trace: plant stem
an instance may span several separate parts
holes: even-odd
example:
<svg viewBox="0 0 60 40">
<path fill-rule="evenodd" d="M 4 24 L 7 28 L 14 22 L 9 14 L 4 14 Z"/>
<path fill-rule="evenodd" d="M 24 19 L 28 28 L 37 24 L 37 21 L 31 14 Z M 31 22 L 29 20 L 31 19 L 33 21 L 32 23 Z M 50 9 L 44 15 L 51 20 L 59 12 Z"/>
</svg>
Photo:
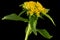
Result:
<svg viewBox="0 0 60 40">
<path fill-rule="evenodd" d="M 27 40 L 29 35 L 30 35 L 31 31 L 31 27 L 29 23 L 28 26 L 26 33 L 25 40 Z"/>
</svg>

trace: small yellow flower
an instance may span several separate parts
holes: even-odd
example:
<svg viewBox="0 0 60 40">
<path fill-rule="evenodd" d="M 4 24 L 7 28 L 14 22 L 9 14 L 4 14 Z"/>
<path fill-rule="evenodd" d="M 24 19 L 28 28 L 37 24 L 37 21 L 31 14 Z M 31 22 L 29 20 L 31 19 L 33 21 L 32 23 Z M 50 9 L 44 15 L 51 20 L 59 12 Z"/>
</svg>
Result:
<svg viewBox="0 0 60 40">
<path fill-rule="evenodd" d="M 42 7 L 41 3 L 37 2 L 37 4 L 36 5 L 39 10 L 43 10 L 43 5 Z"/>
<path fill-rule="evenodd" d="M 28 1 L 30 2 L 24 2 L 23 7 L 23 8 L 28 10 L 27 13 L 27 14 L 31 15 L 36 14 L 38 16 L 40 16 L 41 11 L 43 13 L 47 13 L 47 10 L 43 7 L 41 3 L 32 1 Z"/>
</svg>

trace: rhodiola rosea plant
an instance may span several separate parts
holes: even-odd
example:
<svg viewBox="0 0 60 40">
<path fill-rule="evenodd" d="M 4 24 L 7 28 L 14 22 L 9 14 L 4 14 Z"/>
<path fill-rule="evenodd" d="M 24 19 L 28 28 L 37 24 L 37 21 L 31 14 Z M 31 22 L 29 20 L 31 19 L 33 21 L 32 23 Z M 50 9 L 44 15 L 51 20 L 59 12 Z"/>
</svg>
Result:
<svg viewBox="0 0 60 40">
<path fill-rule="evenodd" d="M 51 39 L 53 36 L 49 34 L 47 30 L 45 29 L 37 29 L 36 27 L 38 19 L 41 18 L 43 20 L 44 19 L 43 16 L 45 16 L 50 19 L 54 26 L 56 26 L 53 20 L 50 15 L 47 14 L 50 9 L 46 9 L 46 8 L 42 6 L 42 4 L 37 1 L 38 2 L 30 1 L 26 1 L 28 2 L 24 2 L 24 3 L 18 6 L 22 7 L 23 11 L 22 9 L 22 12 L 18 13 L 20 14 L 18 15 L 15 13 L 13 13 L 9 15 L 4 16 L 2 19 L 3 20 L 10 20 L 19 21 L 23 21 L 28 23 L 25 31 L 26 36 L 25 34 L 25 39 L 23 40 L 28 40 L 29 35 L 33 32 L 37 37 L 37 31 L 39 33 L 44 37 L 48 39 Z M 24 18 L 20 16 L 23 14 L 27 14 L 25 16 L 29 17 L 28 18 Z"/>
</svg>

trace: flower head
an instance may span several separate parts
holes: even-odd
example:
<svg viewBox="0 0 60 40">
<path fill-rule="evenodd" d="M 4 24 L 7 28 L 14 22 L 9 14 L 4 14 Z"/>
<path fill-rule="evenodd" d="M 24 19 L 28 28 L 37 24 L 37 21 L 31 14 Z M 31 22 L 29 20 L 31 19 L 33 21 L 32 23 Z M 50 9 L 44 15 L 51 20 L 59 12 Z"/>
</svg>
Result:
<svg viewBox="0 0 60 40">
<path fill-rule="evenodd" d="M 24 2 L 23 6 L 22 7 L 27 10 L 28 10 L 27 13 L 29 15 L 33 15 L 34 14 L 38 16 L 40 16 L 41 11 L 42 13 L 46 13 L 47 11 L 42 5 L 42 4 L 37 1 L 38 2 L 30 1 L 28 2 Z"/>
</svg>

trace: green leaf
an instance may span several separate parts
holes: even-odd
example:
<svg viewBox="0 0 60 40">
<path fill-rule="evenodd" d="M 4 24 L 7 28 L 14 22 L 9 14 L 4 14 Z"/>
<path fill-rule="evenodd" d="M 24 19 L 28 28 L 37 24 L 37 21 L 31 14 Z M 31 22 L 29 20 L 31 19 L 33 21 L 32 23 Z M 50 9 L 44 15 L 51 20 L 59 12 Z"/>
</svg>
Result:
<svg viewBox="0 0 60 40">
<path fill-rule="evenodd" d="M 23 11 L 19 13 L 19 17 L 20 16 L 25 12 L 26 12 L 25 8 Z"/>
<path fill-rule="evenodd" d="M 48 33 L 46 29 L 37 29 L 37 33 L 38 32 L 44 37 L 48 39 L 50 39 L 54 36 L 52 36 Z"/>
<path fill-rule="evenodd" d="M 5 16 L 1 19 L 4 20 L 10 20 L 21 21 L 28 22 L 28 19 L 23 18 L 18 16 L 15 14 L 11 14 L 6 16 Z"/>
<path fill-rule="evenodd" d="M 40 14 L 39 18 L 44 19 Z"/>
<path fill-rule="evenodd" d="M 23 6 L 23 4 L 20 4 L 19 7 Z"/>
<path fill-rule="evenodd" d="M 37 20 L 35 20 L 33 24 L 33 28 L 32 29 L 35 35 L 37 35 L 36 27 L 37 23 Z"/>
<path fill-rule="evenodd" d="M 50 19 L 54 26 L 56 26 L 56 25 L 53 20 L 50 16 L 51 15 L 46 14 L 42 14 L 44 15 L 48 18 Z"/>
<path fill-rule="evenodd" d="M 29 18 L 29 22 L 31 26 L 32 30 L 35 35 L 37 35 L 36 27 L 37 21 L 37 17 L 35 16 L 30 16 Z"/>
<path fill-rule="evenodd" d="M 45 14 L 48 13 L 50 9 L 44 9 L 46 10 L 43 11 L 41 12 Z"/>
</svg>

